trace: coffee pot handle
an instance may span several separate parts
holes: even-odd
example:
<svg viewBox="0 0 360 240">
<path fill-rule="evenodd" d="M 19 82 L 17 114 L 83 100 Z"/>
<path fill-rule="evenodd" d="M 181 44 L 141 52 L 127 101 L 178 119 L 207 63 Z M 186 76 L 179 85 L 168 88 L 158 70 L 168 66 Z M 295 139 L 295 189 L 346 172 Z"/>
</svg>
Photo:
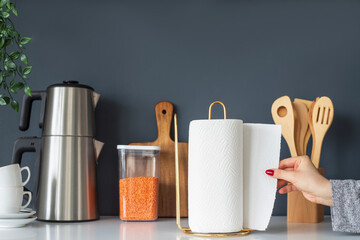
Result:
<svg viewBox="0 0 360 240">
<path fill-rule="evenodd" d="M 12 162 L 12 164 L 20 164 L 22 159 L 22 154 L 25 152 L 38 152 L 36 153 L 40 155 L 41 145 L 41 138 L 33 137 L 22 137 L 24 138 L 19 138 L 15 141 L 13 149 Z"/>
<path fill-rule="evenodd" d="M 37 156 L 36 162 L 35 165 L 35 174 L 32 174 L 33 176 L 38 174 L 38 172 L 41 150 L 42 146 L 41 145 L 41 138 L 33 137 L 23 137 L 25 138 L 20 138 L 15 141 L 13 149 L 12 162 L 12 164 L 18 164 L 20 165 L 22 160 L 22 156 L 24 152 L 36 152 Z M 30 191 L 25 187 L 24 187 L 25 191 Z M 37 191 L 32 191 L 35 192 Z"/>
<path fill-rule="evenodd" d="M 44 119 L 45 109 L 46 95 L 47 95 L 46 91 L 33 91 L 31 97 L 26 94 L 24 94 L 22 104 L 22 106 L 20 118 L 20 123 L 19 128 L 21 131 L 25 131 L 29 128 L 30 116 L 32 106 L 32 102 L 35 100 L 41 100 L 40 118 L 39 123 L 39 127 L 42 128 Z"/>
</svg>

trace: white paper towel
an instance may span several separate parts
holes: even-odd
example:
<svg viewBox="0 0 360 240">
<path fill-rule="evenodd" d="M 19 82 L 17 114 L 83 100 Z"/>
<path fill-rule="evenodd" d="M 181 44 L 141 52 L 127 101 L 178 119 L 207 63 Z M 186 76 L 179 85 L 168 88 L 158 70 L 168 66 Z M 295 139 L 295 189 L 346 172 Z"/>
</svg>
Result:
<svg viewBox="0 0 360 240">
<path fill-rule="evenodd" d="M 277 180 L 266 175 L 265 170 L 278 167 L 280 155 L 281 131 L 281 125 L 259 124 L 244 124 L 243 129 L 244 153 L 243 157 L 244 173 L 244 228 L 250 228 L 256 230 L 266 230 L 273 210 L 277 187 Z"/>
<path fill-rule="evenodd" d="M 188 215 L 189 225 L 193 232 L 214 233 L 236 232 L 241 230 L 243 225 L 243 186 L 242 188 L 243 176 L 242 160 L 243 152 L 243 124 L 241 120 L 195 120 L 190 123 L 189 134 L 188 182 L 188 203 L 189 211 Z"/>
<path fill-rule="evenodd" d="M 277 168 L 280 156 L 281 126 L 269 124 L 243 124 L 241 120 L 197 120 L 191 122 L 189 133 L 188 186 L 189 225 L 192 232 L 215 233 L 237 232 L 244 228 L 250 228 L 256 230 L 265 230 L 269 223 L 275 200 L 277 180 L 265 175 L 265 169 Z"/>
</svg>

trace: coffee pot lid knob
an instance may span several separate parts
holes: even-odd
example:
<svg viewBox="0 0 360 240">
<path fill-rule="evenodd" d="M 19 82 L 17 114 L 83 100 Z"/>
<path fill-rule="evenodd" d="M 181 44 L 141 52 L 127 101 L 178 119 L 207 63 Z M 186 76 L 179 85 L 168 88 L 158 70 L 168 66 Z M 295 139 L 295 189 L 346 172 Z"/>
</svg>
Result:
<svg viewBox="0 0 360 240">
<path fill-rule="evenodd" d="M 67 81 L 63 81 L 64 84 L 75 84 L 73 85 L 79 84 L 79 82 L 74 80 L 71 80 Z"/>
<path fill-rule="evenodd" d="M 83 88 L 87 88 L 93 91 L 95 90 L 91 87 L 87 85 L 81 84 L 77 81 L 73 80 L 68 80 L 70 81 L 63 81 L 63 82 L 59 84 L 55 84 L 48 86 L 51 87 L 72 87 Z"/>
</svg>

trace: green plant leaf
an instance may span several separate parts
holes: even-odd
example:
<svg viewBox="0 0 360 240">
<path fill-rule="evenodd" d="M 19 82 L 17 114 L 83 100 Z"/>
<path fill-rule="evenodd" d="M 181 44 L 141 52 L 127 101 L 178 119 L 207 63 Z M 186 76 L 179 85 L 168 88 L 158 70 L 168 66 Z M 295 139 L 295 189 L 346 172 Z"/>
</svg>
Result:
<svg viewBox="0 0 360 240">
<path fill-rule="evenodd" d="M 26 55 L 24 54 L 22 54 L 21 57 L 21 61 L 26 65 L 28 65 L 28 59 Z"/>
<path fill-rule="evenodd" d="M 11 15 L 7 12 L 2 12 L 1 15 L 3 18 L 7 18 Z"/>
<path fill-rule="evenodd" d="M 13 60 L 15 60 L 19 58 L 20 57 L 20 53 L 17 51 L 15 51 L 11 53 L 10 52 L 9 57 Z"/>
<path fill-rule="evenodd" d="M 18 13 L 16 8 L 14 7 L 12 10 L 13 14 L 16 16 L 18 16 Z"/>
<path fill-rule="evenodd" d="M 6 66 L 11 69 L 15 69 L 16 68 L 16 64 L 14 62 L 10 61 L 8 62 L 6 62 Z"/>
<path fill-rule="evenodd" d="M 33 67 L 29 65 L 27 56 L 23 52 L 29 42 L 33 39 L 29 37 L 21 37 L 19 33 L 15 28 L 12 22 L 13 18 L 19 14 L 16 8 L 16 0 L 0 0 L 0 91 L 5 90 L 3 95 L 1 92 L 0 95 L 0 106 L 5 105 L 10 105 L 17 113 L 19 110 L 19 102 L 11 96 L 11 92 L 16 94 L 22 91 L 30 97 L 32 94 L 31 89 L 26 80 L 31 72 Z M 18 81 L 21 77 L 22 80 Z M 8 94 L 5 94 L 8 90 Z"/>
<path fill-rule="evenodd" d="M 8 97 L 3 97 L 4 101 L 5 100 L 7 106 L 10 102 L 10 98 Z"/>
<path fill-rule="evenodd" d="M 33 39 L 29 37 L 23 37 L 20 41 L 21 44 L 24 45 L 28 43 Z"/>
<path fill-rule="evenodd" d="M 25 94 L 26 94 L 31 97 L 32 95 L 31 94 L 31 90 L 29 86 L 27 86 L 29 85 L 25 86 L 24 90 Z"/>
<path fill-rule="evenodd" d="M 12 72 L 10 70 L 6 70 L 3 74 L 3 77 L 8 77 L 12 75 Z M 4 67 L 5 68 L 7 68 L 6 64 Z"/>
<path fill-rule="evenodd" d="M 10 6 L 11 4 L 11 9 L 14 15 L 17 16 L 18 16 L 18 15 L 15 3 L 11 3 Z"/>
<path fill-rule="evenodd" d="M 3 106 L 7 105 L 5 100 L 3 99 L 5 98 L 0 97 L 0 105 Z"/>
<path fill-rule="evenodd" d="M 14 9 L 12 10 L 14 15 L 17 16 L 17 12 L 16 8 L 12 8 Z"/>
<path fill-rule="evenodd" d="M 10 39 L 6 39 L 4 46 L 7 46 L 12 44 L 12 40 Z"/>
<path fill-rule="evenodd" d="M 30 74 L 32 70 L 32 66 L 27 66 L 29 67 L 25 67 L 23 73 L 25 74 L 23 75 L 27 75 Z"/>
<path fill-rule="evenodd" d="M 8 29 L 8 34 L 13 36 L 18 37 L 19 35 L 19 33 L 14 29 Z"/>
<path fill-rule="evenodd" d="M 17 112 L 19 112 L 19 104 L 16 100 L 12 100 L 11 103 L 11 107 Z"/>
<path fill-rule="evenodd" d="M 25 87 L 24 83 L 20 82 L 18 82 L 16 83 L 11 86 L 10 85 L 10 89 L 16 92 L 17 91 L 18 91 Z"/>
<path fill-rule="evenodd" d="M 3 7 L 7 2 L 7 0 L 1 0 L 0 3 L 0 7 Z"/>
</svg>

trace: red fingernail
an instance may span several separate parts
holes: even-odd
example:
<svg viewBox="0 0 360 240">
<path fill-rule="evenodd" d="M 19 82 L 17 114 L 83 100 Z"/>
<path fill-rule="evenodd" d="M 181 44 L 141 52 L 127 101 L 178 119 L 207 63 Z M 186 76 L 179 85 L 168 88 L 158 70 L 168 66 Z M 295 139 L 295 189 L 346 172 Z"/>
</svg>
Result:
<svg viewBox="0 0 360 240">
<path fill-rule="evenodd" d="M 265 173 L 270 176 L 273 176 L 274 174 L 274 170 L 273 170 L 269 169 L 271 170 L 266 170 Z"/>
</svg>

